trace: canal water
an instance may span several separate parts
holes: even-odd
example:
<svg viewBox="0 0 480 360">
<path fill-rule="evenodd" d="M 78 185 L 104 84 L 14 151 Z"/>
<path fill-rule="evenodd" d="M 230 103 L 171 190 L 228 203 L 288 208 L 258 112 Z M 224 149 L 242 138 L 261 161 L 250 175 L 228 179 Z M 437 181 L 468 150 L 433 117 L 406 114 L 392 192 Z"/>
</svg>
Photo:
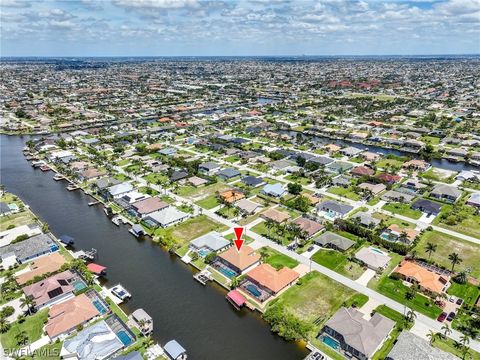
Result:
<svg viewBox="0 0 480 360">
<path fill-rule="evenodd" d="M 52 180 L 53 173 L 33 169 L 21 154 L 27 137 L 12 137 L 1 135 L 0 182 L 5 185 L 7 190 L 17 195 L 27 203 L 40 219 L 48 223 L 52 232 L 57 236 L 66 234 L 74 237 L 76 249 L 97 249 L 99 254 L 98 262 L 108 268 L 108 287 L 121 282 L 134 296 L 123 307 L 128 313 L 141 306 L 153 317 L 155 330 L 153 338 L 161 344 L 175 338 L 187 349 L 190 359 L 225 359 L 238 360 L 275 359 L 279 360 L 302 359 L 306 354 L 304 346 L 283 340 L 271 333 L 269 327 L 260 316 L 245 309 L 238 313 L 225 301 L 225 290 L 210 284 L 204 287 L 193 280 L 191 268 L 150 241 L 140 241 L 129 234 L 126 227 L 116 227 L 104 214 L 101 206 L 88 206 L 89 197 L 79 191 L 67 192 L 65 182 Z"/>
<path fill-rule="evenodd" d="M 351 142 L 340 139 L 332 139 L 327 137 L 307 135 L 297 132 L 289 130 L 279 130 L 278 132 L 282 134 L 287 134 L 295 138 L 299 134 L 310 139 L 315 143 L 321 145 L 326 145 L 332 143 L 342 147 L 352 146 L 357 148 L 364 149 L 385 155 L 406 156 L 415 157 L 415 154 L 402 151 L 397 149 L 393 149 L 377 146 Z M 479 168 L 473 165 L 462 162 L 452 162 L 445 159 L 432 159 L 428 161 L 434 167 L 459 172 L 463 170 L 479 170 Z"/>
</svg>

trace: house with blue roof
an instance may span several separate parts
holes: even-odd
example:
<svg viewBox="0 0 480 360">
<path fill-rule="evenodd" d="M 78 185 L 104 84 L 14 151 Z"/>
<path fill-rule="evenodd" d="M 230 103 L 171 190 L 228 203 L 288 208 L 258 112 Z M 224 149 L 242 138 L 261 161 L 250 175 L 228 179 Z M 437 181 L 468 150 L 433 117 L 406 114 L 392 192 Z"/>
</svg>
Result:
<svg viewBox="0 0 480 360">
<path fill-rule="evenodd" d="M 283 187 L 281 183 L 277 183 L 273 184 L 268 184 L 263 187 L 262 192 L 267 195 L 274 197 L 281 197 L 286 191 Z"/>
</svg>

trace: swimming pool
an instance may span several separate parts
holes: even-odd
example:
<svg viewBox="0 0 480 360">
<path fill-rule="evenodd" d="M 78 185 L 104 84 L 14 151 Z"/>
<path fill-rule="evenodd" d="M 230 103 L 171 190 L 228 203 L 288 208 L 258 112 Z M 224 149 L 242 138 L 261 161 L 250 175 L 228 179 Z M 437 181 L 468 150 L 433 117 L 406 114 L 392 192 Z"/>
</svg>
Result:
<svg viewBox="0 0 480 360">
<path fill-rule="evenodd" d="M 117 335 L 117 336 L 125 346 L 127 346 L 132 343 L 132 339 L 131 338 L 127 333 L 127 332 L 122 330 L 115 334 Z"/>
<path fill-rule="evenodd" d="M 82 290 L 86 288 L 87 286 L 84 282 L 78 279 L 75 279 L 71 284 L 77 292 Z"/>
<path fill-rule="evenodd" d="M 229 278 L 232 278 L 236 276 L 236 272 L 233 271 L 233 270 L 226 268 L 221 267 L 217 270 L 220 272 L 224 275 Z"/>
<path fill-rule="evenodd" d="M 109 310 L 99 301 L 101 300 L 95 299 L 97 300 L 93 300 L 92 303 L 96 308 L 102 315 L 106 313 Z"/>
<path fill-rule="evenodd" d="M 370 250 L 379 254 L 383 254 L 381 255 L 385 254 L 380 250 L 376 248 L 372 247 L 370 247 Z"/>
<path fill-rule="evenodd" d="M 204 257 L 210 253 L 210 251 L 206 249 L 203 249 L 203 248 L 199 250 L 198 253 L 201 257 Z"/>
<path fill-rule="evenodd" d="M 261 293 L 256 286 L 252 285 L 253 284 L 248 284 L 246 287 L 246 288 L 253 296 L 258 297 L 262 294 Z"/>
<path fill-rule="evenodd" d="M 325 335 L 321 341 L 330 347 L 335 350 L 339 350 L 338 349 L 340 345 L 339 343 L 330 337 L 326 336 Z"/>
</svg>

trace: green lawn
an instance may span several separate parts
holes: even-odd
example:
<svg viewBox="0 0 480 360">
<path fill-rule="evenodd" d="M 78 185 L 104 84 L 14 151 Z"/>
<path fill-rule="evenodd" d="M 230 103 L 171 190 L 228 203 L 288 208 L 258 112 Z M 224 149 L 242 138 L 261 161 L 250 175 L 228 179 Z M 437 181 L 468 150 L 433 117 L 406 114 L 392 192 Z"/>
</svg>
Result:
<svg viewBox="0 0 480 360">
<path fill-rule="evenodd" d="M 24 331 L 28 337 L 28 341 L 30 344 L 39 339 L 43 332 L 43 325 L 47 322 L 48 316 L 48 309 L 45 309 L 25 318 L 26 319 L 22 323 L 16 322 L 12 324 L 9 330 L 1 336 L 1 342 L 4 348 L 10 349 L 14 349 L 23 347 L 23 344 L 17 344 L 16 335 Z"/>
<path fill-rule="evenodd" d="M 30 211 L 21 211 L 21 212 L 14 214 L 2 217 L 0 223 L 0 231 L 4 231 L 6 230 L 11 226 L 17 227 L 23 225 L 28 225 L 34 223 L 35 221 Z"/>
<path fill-rule="evenodd" d="M 443 311 L 434 304 L 432 300 L 418 293 L 415 296 L 412 300 L 407 303 L 405 299 L 405 294 L 408 290 L 408 287 L 404 285 L 401 280 L 395 280 L 385 276 L 375 284 L 374 289 L 380 293 L 400 303 L 406 304 L 406 305 L 414 310 L 423 314 L 431 318 L 437 318 L 439 314 Z"/>
<path fill-rule="evenodd" d="M 284 267 L 293 268 L 297 266 L 299 264 L 298 261 L 287 256 L 269 247 L 266 247 L 261 250 L 267 252 L 267 256 L 264 260 L 264 262 L 269 264 L 273 267 L 278 270 Z"/>
<path fill-rule="evenodd" d="M 211 195 L 209 196 L 196 202 L 197 205 L 202 207 L 203 208 L 208 210 L 216 207 L 221 204 L 220 203 L 216 195 Z"/>
<path fill-rule="evenodd" d="M 393 224 L 397 224 L 400 228 L 409 228 L 413 229 L 416 227 L 414 223 L 408 222 L 404 220 L 401 220 L 389 215 L 377 212 L 372 215 L 375 219 L 383 220 L 386 227 L 387 227 Z"/>
<path fill-rule="evenodd" d="M 363 267 L 357 263 L 348 260 L 348 256 L 336 250 L 326 250 L 320 249 L 312 256 L 312 260 L 319 264 L 337 272 L 348 277 L 352 279 L 357 279 L 364 271 Z"/>
<path fill-rule="evenodd" d="M 169 181 L 168 176 L 165 175 L 160 173 L 151 173 L 143 177 L 145 178 L 143 179 L 152 184 L 168 183 Z"/>
<path fill-rule="evenodd" d="M 289 238 L 287 234 L 281 236 L 276 232 L 276 228 L 274 227 L 270 229 L 267 228 L 266 223 L 267 222 L 263 221 L 251 228 L 250 231 L 252 231 L 258 234 L 266 237 L 271 239 L 276 242 L 280 242 L 284 245 L 287 245 L 293 240 Z"/>
<path fill-rule="evenodd" d="M 453 252 L 457 253 L 463 261 L 454 268 L 457 270 L 467 269 L 467 267 L 471 268 L 471 275 L 480 280 L 480 264 L 479 259 L 480 249 L 480 245 L 451 236 L 434 230 L 432 231 L 427 231 L 422 235 L 415 248 L 419 256 L 429 260 L 429 256 L 425 250 L 428 242 L 438 245 L 436 251 L 432 253 L 430 260 L 451 270 L 451 263 L 447 256 Z"/>
<path fill-rule="evenodd" d="M 389 211 L 393 213 L 398 214 L 414 219 L 418 219 L 422 216 L 422 212 L 418 210 L 414 210 L 410 208 L 410 205 L 406 204 L 398 203 L 394 202 L 396 203 L 390 203 L 386 204 L 381 208 L 387 211 Z"/>
<path fill-rule="evenodd" d="M 475 214 L 475 210 L 471 207 L 466 205 L 462 207 L 459 213 L 452 211 L 452 205 L 443 205 L 441 213 L 434 219 L 433 224 L 473 237 L 480 238 L 480 215 Z M 464 218 L 459 222 L 455 222 L 449 223 L 450 219 L 461 214 Z"/>
<path fill-rule="evenodd" d="M 463 357 L 461 349 L 455 347 L 455 341 L 449 338 L 445 339 L 437 339 L 433 344 L 433 346 L 442 350 L 453 354 L 460 358 L 464 358 Z M 471 349 L 470 348 L 469 352 L 471 355 L 471 357 L 468 356 L 464 359 L 479 360 L 480 360 L 480 353 L 477 352 Z"/>
<path fill-rule="evenodd" d="M 309 178 L 297 176 L 292 174 L 285 177 L 286 180 L 290 180 L 289 181 L 298 183 L 302 185 L 306 185 L 311 183 L 312 182 Z"/>
<path fill-rule="evenodd" d="M 480 294 L 480 290 L 478 286 L 473 285 L 469 283 L 465 284 L 459 284 L 452 281 L 452 283 L 447 290 L 447 293 L 461 298 L 465 301 L 465 303 L 470 305 L 474 305 Z"/>
<path fill-rule="evenodd" d="M 433 167 L 431 168 L 425 172 L 421 173 L 420 176 L 425 179 L 435 181 L 448 183 L 452 183 L 455 181 L 455 177 L 457 174 L 456 172 L 449 176 L 445 176 L 445 174 L 438 170 Z"/>
<path fill-rule="evenodd" d="M 353 191 L 352 187 L 345 188 L 343 187 L 332 187 L 327 190 L 327 192 L 340 196 L 347 198 L 351 200 L 357 201 L 361 199 L 361 195 Z"/>
<path fill-rule="evenodd" d="M 299 284 L 291 287 L 276 299 L 270 306 L 280 306 L 284 311 L 293 314 L 297 319 L 313 324 L 313 330 L 311 334 L 312 339 L 316 337 L 324 322 L 330 318 L 343 304 L 354 298 L 360 306 L 369 299 L 365 296 L 358 297 L 359 294 L 343 285 L 332 280 L 326 276 L 314 271 L 302 277 Z"/>
<path fill-rule="evenodd" d="M 403 161 L 401 161 L 394 159 L 380 159 L 376 164 L 377 168 L 381 168 L 385 169 L 387 167 L 396 167 L 401 168 Z"/>
<path fill-rule="evenodd" d="M 61 341 L 56 341 L 52 344 L 48 344 L 44 346 L 39 349 L 35 350 L 33 356 L 30 356 L 22 357 L 22 360 L 59 360 L 60 358 L 60 353 L 62 346 L 63 342 Z"/>
<path fill-rule="evenodd" d="M 223 225 L 212 220 L 205 215 L 201 215 L 187 220 L 179 224 L 169 228 L 165 229 L 158 229 L 155 231 L 155 235 L 160 236 L 171 236 L 176 243 L 180 245 L 184 245 L 194 239 L 211 231 L 217 231 L 221 232 L 226 230 L 228 228 Z"/>
</svg>

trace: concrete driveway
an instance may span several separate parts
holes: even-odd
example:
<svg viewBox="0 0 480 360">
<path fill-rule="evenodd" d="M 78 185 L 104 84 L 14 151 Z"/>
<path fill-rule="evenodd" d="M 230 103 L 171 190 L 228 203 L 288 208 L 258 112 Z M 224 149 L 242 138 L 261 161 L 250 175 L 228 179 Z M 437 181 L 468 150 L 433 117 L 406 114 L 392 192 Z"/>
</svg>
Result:
<svg viewBox="0 0 480 360">
<path fill-rule="evenodd" d="M 371 269 L 367 269 L 357 280 L 354 280 L 358 283 L 364 286 L 367 286 L 368 282 L 376 275 L 376 272 L 375 271 Z"/>
</svg>

